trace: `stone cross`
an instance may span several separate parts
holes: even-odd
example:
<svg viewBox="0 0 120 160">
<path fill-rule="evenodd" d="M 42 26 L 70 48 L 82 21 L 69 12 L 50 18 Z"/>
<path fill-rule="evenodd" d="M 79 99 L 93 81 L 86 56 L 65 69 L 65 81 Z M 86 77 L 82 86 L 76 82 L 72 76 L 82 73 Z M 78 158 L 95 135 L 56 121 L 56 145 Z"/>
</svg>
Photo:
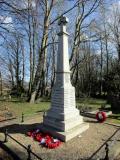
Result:
<svg viewBox="0 0 120 160">
<path fill-rule="evenodd" d="M 63 16 L 61 16 L 60 21 L 59 19 L 58 25 L 60 25 L 60 33 L 58 35 L 63 32 L 66 33 L 66 25 L 69 21 L 67 17 Z"/>
<path fill-rule="evenodd" d="M 66 25 L 69 21 L 67 17 L 63 16 L 61 16 L 60 21 L 59 19 L 58 25 L 62 25 L 60 24 Z"/>
</svg>

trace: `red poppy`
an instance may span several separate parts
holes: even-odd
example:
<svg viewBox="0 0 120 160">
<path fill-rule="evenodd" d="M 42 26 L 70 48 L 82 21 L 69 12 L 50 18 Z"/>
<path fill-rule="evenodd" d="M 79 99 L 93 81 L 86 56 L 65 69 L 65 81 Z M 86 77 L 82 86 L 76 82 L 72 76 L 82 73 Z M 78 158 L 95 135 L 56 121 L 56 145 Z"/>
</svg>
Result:
<svg viewBox="0 0 120 160">
<path fill-rule="evenodd" d="M 36 134 L 36 136 L 34 137 L 36 141 L 40 142 L 42 138 L 41 134 Z"/>
</svg>

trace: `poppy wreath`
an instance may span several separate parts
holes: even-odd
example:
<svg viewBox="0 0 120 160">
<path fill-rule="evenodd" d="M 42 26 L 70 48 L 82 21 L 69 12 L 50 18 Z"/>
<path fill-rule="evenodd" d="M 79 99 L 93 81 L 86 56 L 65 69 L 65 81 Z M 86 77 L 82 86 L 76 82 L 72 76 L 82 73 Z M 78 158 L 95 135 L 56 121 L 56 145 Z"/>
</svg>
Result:
<svg viewBox="0 0 120 160">
<path fill-rule="evenodd" d="M 34 138 L 36 141 L 40 142 L 42 139 L 42 135 L 39 133 L 35 135 Z"/>
<path fill-rule="evenodd" d="M 45 146 L 50 149 L 53 149 L 58 147 L 59 145 L 60 147 L 61 141 L 57 140 L 58 141 L 54 141 L 54 139 L 50 137 L 48 138 L 47 138 L 45 142 Z"/>
<path fill-rule="evenodd" d="M 29 131 L 28 133 L 27 131 L 27 136 L 31 137 L 37 141 L 41 143 L 39 144 L 42 144 L 46 147 L 50 149 L 53 149 L 58 147 L 59 145 L 60 147 L 61 141 L 57 139 L 55 139 L 48 134 L 46 133 L 41 133 L 38 131 Z"/>
<path fill-rule="evenodd" d="M 103 122 L 105 121 L 107 117 L 106 118 L 106 113 L 104 112 L 97 112 L 96 117 L 97 120 L 102 123 Z"/>
</svg>

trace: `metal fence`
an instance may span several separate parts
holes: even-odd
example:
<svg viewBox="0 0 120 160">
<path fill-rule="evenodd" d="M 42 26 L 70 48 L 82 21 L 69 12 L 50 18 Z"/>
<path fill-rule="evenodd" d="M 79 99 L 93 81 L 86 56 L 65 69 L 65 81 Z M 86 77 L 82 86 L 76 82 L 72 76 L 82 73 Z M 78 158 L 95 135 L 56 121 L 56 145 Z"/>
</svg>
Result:
<svg viewBox="0 0 120 160">
<path fill-rule="evenodd" d="M 4 134 L 5 136 L 4 143 L 8 142 L 8 136 L 10 138 L 22 147 L 26 150 L 27 154 L 27 160 L 32 160 L 31 156 L 33 155 L 35 157 L 40 160 L 44 160 L 43 159 L 34 153 L 31 148 L 31 145 L 26 146 L 28 147 L 25 146 L 15 139 L 10 135 L 9 134 L 7 129 L 6 129 Z"/>
</svg>

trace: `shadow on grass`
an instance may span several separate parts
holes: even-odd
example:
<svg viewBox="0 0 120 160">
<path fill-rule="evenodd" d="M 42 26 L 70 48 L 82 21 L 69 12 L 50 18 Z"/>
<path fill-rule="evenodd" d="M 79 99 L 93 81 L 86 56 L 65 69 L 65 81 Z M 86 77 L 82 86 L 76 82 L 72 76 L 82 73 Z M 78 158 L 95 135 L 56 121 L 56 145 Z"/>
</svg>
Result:
<svg viewBox="0 0 120 160">
<path fill-rule="evenodd" d="M 111 111 L 111 107 L 106 107 L 102 108 L 99 108 L 99 110 L 104 111 Z"/>
<path fill-rule="evenodd" d="M 47 111 L 45 110 L 39 110 L 41 111 L 36 111 L 36 113 L 43 113 Z"/>
<path fill-rule="evenodd" d="M 0 133 L 5 133 L 6 129 L 7 129 L 9 134 L 17 134 L 15 133 L 25 134 L 29 131 L 33 129 L 38 129 L 36 128 L 40 127 L 40 123 L 36 123 L 32 124 L 13 124 L 5 126 L 0 128 Z"/>
</svg>

